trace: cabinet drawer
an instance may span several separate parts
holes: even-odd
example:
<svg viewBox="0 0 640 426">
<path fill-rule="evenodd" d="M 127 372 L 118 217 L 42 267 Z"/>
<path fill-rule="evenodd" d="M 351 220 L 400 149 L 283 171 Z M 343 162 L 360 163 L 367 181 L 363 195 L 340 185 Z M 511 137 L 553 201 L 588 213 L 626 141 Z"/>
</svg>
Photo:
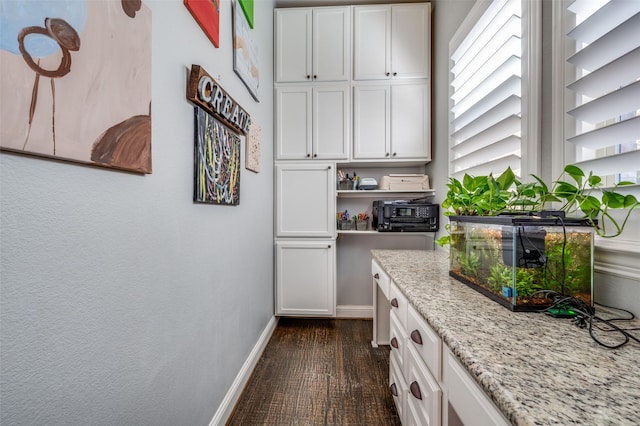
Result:
<svg viewBox="0 0 640 426">
<path fill-rule="evenodd" d="M 395 313 L 404 329 L 407 330 L 407 320 L 408 302 L 406 298 L 398 288 L 393 281 L 390 281 L 390 285 L 389 298 L 391 306 L 391 311 Z"/>
<path fill-rule="evenodd" d="M 485 393 L 481 387 L 473 380 L 467 370 L 463 367 L 449 349 L 444 351 L 443 380 L 446 384 L 449 405 L 453 408 L 463 424 L 471 424 L 479 426 L 489 426 L 506 425 L 510 424 Z"/>
<path fill-rule="evenodd" d="M 398 365 L 396 358 L 390 355 L 389 380 L 390 391 L 393 397 L 400 419 L 404 423 L 408 391 L 408 387 L 401 370 Z"/>
<path fill-rule="evenodd" d="M 407 382 L 409 389 L 407 400 L 408 409 L 417 419 L 416 424 L 427 425 L 439 425 L 441 422 L 441 410 L 442 392 L 437 382 L 433 377 L 420 356 L 413 346 L 408 346 L 406 367 L 407 373 Z M 475 424 L 472 422 L 466 424 Z"/>
<path fill-rule="evenodd" d="M 440 380 L 441 376 L 441 356 L 442 342 L 439 336 L 433 330 L 416 309 L 411 304 L 408 308 L 407 328 L 408 338 L 408 345 L 414 347 L 436 380 Z"/>
<path fill-rule="evenodd" d="M 389 299 L 389 292 L 390 280 L 389 276 L 385 273 L 379 264 L 374 260 L 372 260 L 372 264 L 371 271 L 373 278 L 382 291 L 385 296 L 388 301 Z"/>
<path fill-rule="evenodd" d="M 391 351 L 390 358 L 394 356 L 396 357 L 401 371 L 405 371 L 406 351 L 407 344 L 406 331 L 400 322 L 395 312 L 391 311 L 390 316 L 390 341 Z"/>
</svg>

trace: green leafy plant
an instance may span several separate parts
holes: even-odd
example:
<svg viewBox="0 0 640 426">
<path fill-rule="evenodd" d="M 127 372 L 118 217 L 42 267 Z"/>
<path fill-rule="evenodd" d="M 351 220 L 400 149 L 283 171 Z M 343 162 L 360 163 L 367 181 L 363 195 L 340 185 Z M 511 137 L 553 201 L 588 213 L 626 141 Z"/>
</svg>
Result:
<svg viewBox="0 0 640 426">
<path fill-rule="evenodd" d="M 587 175 L 576 165 L 569 165 L 564 168 L 563 172 L 550 188 L 537 176 L 531 175 L 534 181 L 525 183 L 519 181 L 510 167 L 497 178 L 491 174 L 484 176 L 471 176 L 466 174 L 461 181 L 455 178 L 449 178 L 447 194 L 441 205 L 446 210 L 444 216 L 461 215 L 479 215 L 492 216 L 504 213 L 515 213 L 541 211 L 550 207 L 551 203 L 561 203 L 559 210 L 565 211 L 565 215 L 586 218 L 601 237 L 612 238 L 621 234 L 633 210 L 640 206 L 635 196 L 618 193 L 618 188 L 633 184 L 633 182 L 621 182 L 610 188 L 603 188 L 602 179 L 591 172 Z M 612 209 L 627 209 L 626 215 L 620 223 L 611 214 Z M 450 244 L 450 235 L 445 235 L 435 241 L 441 246 Z M 444 227 L 449 232 L 449 224 Z"/>
</svg>

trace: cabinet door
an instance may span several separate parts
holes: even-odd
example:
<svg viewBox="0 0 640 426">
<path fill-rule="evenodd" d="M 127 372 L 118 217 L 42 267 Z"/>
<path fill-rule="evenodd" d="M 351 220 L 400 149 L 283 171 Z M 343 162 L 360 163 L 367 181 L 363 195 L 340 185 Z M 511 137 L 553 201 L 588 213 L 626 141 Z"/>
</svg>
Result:
<svg viewBox="0 0 640 426">
<path fill-rule="evenodd" d="M 335 316 L 335 241 L 276 241 L 276 314 L 287 316 Z"/>
<path fill-rule="evenodd" d="M 335 238 L 336 223 L 335 218 L 335 183 L 336 177 L 334 164 L 308 162 L 303 164 L 282 164 L 276 166 L 276 237 L 310 237 Z"/>
<path fill-rule="evenodd" d="M 390 158 L 390 85 L 384 85 L 380 86 L 358 86 L 354 87 L 354 124 L 353 159 L 379 159 Z"/>
<path fill-rule="evenodd" d="M 276 159 L 282 160 L 291 159 L 301 159 L 310 158 L 312 153 L 311 141 L 312 131 L 311 96 L 311 88 L 296 86 L 294 87 L 283 87 L 276 89 L 275 93 L 276 99 L 276 112 L 275 116 L 276 138 Z"/>
<path fill-rule="evenodd" d="M 430 115 L 430 90 L 428 81 L 417 84 L 403 84 L 393 85 L 391 89 L 391 159 L 421 159 L 430 160 L 431 154 Z"/>
<path fill-rule="evenodd" d="M 313 131 L 312 146 L 313 158 L 343 160 L 348 158 L 348 148 L 350 140 L 349 87 L 345 85 L 337 87 L 323 86 L 313 88 L 313 116 L 312 125 Z"/>
<path fill-rule="evenodd" d="M 431 41 L 430 18 L 430 3 L 392 6 L 391 39 L 391 71 L 393 78 L 426 78 L 430 76 L 430 49 Z"/>
<path fill-rule="evenodd" d="M 311 81 L 311 75 L 312 21 L 310 8 L 293 8 L 289 9 L 276 9 L 275 14 L 275 62 L 276 74 L 275 78 L 277 82 L 298 82 Z"/>
<path fill-rule="evenodd" d="M 350 7 L 321 7 L 313 9 L 313 26 L 312 53 L 313 81 L 345 81 L 349 79 L 351 59 L 351 40 Z"/>
<path fill-rule="evenodd" d="M 390 41 L 391 17 L 391 10 L 389 6 L 355 6 L 354 11 L 354 80 L 390 79 L 390 71 L 391 45 Z"/>
</svg>

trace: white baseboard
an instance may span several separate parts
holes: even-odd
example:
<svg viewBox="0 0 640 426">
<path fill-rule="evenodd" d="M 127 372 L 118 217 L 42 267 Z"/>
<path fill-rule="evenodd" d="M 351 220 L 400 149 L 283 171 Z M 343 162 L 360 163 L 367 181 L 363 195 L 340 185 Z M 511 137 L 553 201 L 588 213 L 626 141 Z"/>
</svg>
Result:
<svg viewBox="0 0 640 426">
<path fill-rule="evenodd" d="M 236 377 L 230 388 L 219 407 L 209 425 L 210 426 L 217 426 L 226 424 L 230 417 L 234 408 L 240 397 L 244 388 L 248 381 L 276 326 L 278 321 L 277 317 L 273 316 L 270 320 Z"/>
<path fill-rule="evenodd" d="M 348 318 L 369 319 L 373 318 L 373 306 L 361 305 L 337 305 L 336 308 L 336 318 Z"/>
</svg>

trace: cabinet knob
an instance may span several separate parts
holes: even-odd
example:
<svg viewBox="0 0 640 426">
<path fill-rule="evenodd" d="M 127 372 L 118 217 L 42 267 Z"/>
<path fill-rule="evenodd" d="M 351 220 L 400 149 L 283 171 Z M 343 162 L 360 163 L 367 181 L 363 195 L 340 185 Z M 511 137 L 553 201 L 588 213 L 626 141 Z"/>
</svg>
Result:
<svg viewBox="0 0 640 426">
<path fill-rule="evenodd" d="M 306 78 L 309 79 L 312 77 L 310 75 L 306 75 Z"/>
<path fill-rule="evenodd" d="M 393 76 L 397 76 L 397 72 L 395 72 L 394 71 Z"/>
<path fill-rule="evenodd" d="M 398 308 L 398 302 L 396 298 L 393 298 L 390 302 L 391 306 L 392 306 L 396 308 Z"/>
<path fill-rule="evenodd" d="M 397 349 L 399 348 L 399 345 L 397 340 L 396 337 L 393 337 L 390 342 L 391 346 Z"/>
<path fill-rule="evenodd" d="M 328 245 L 328 248 L 331 248 L 331 245 Z"/>
<path fill-rule="evenodd" d="M 310 154 L 306 154 L 306 156 L 308 159 L 311 155 Z"/>
<path fill-rule="evenodd" d="M 313 154 L 313 157 L 316 158 L 317 156 L 317 154 Z"/>
<path fill-rule="evenodd" d="M 331 170 L 331 166 L 328 166 L 328 170 Z"/>
<path fill-rule="evenodd" d="M 412 340 L 413 341 L 418 344 L 422 345 L 423 344 L 420 332 L 416 329 L 417 330 L 412 331 L 410 336 Z"/>
<path fill-rule="evenodd" d="M 422 397 L 420 389 L 418 383 L 415 381 L 410 384 L 410 390 L 412 395 L 417 399 L 422 400 Z"/>
<path fill-rule="evenodd" d="M 388 72 L 385 73 L 386 76 L 390 76 L 390 73 Z"/>
<path fill-rule="evenodd" d="M 374 276 L 375 279 L 379 279 L 379 275 L 377 272 Z"/>
<path fill-rule="evenodd" d="M 386 152 L 388 153 L 385 153 L 385 156 L 388 157 L 390 156 L 390 153 Z"/>
<path fill-rule="evenodd" d="M 394 158 L 397 154 L 395 151 L 393 154 Z"/>
<path fill-rule="evenodd" d="M 398 395 L 397 387 L 395 383 L 392 383 L 390 387 L 391 393 L 394 397 L 397 397 Z"/>
<path fill-rule="evenodd" d="M 317 75 L 315 75 L 314 74 L 313 79 L 317 79 Z"/>
</svg>

